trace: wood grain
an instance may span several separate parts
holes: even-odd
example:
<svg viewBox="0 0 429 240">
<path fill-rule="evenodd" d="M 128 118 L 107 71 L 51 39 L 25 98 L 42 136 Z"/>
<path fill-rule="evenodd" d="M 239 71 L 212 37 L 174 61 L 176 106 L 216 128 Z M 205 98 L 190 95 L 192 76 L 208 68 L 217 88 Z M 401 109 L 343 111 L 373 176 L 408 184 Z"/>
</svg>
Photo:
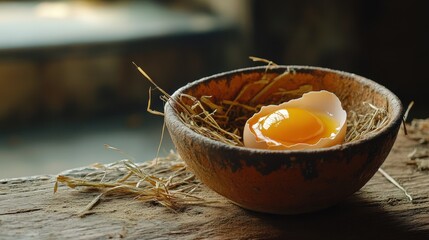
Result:
<svg viewBox="0 0 429 240">
<path fill-rule="evenodd" d="M 41 239 L 62 239 L 66 238 L 81 239 L 229 239 L 383 239 L 429 239 L 429 177 L 427 171 L 419 171 L 416 166 L 407 164 L 408 159 L 407 155 L 415 149 L 427 149 L 428 144 L 405 136 L 401 131 L 389 156 L 382 168 L 398 181 L 415 199 L 410 203 L 402 192 L 378 173 L 359 191 L 345 201 L 331 208 L 310 214 L 289 216 L 262 214 L 244 210 L 230 203 L 222 197 L 203 187 L 203 196 L 219 199 L 219 203 L 207 206 L 189 206 L 177 213 L 172 212 L 164 207 L 149 203 L 141 203 L 126 197 L 106 197 L 90 214 L 82 218 L 76 215 L 99 193 L 89 190 L 76 190 L 61 186 L 56 194 L 52 193 L 56 176 L 37 176 L 24 178 L 0 180 L 0 239 L 20 239 L 24 238 Z M 79 169 L 74 174 L 79 174 Z"/>
</svg>

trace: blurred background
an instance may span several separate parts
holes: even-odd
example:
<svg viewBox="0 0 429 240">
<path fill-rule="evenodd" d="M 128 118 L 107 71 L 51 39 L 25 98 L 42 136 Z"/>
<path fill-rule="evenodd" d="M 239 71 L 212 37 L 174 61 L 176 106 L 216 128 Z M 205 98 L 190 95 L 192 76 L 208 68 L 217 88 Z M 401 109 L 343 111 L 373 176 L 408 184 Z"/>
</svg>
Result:
<svg viewBox="0 0 429 240">
<path fill-rule="evenodd" d="M 426 69 L 429 65 L 429 23 L 426 11 L 429 6 L 427 1 L 373 0 L 290 1 L 286 0 L 257 1 L 253 0 L 191 0 L 101 1 L 66 0 L 60 1 L 0 1 L 0 179 L 40 174 L 55 174 L 67 169 L 97 163 L 110 163 L 126 157 L 103 148 L 103 144 L 110 144 L 134 156 L 137 162 L 155 158 L 161 136 L 163 118 L 147 113 L 148 91 L 150 85 L 133 66 L 132 61 L 140 66 L 163 88 L 170 93 L 188 82 L 223 71 L 256 65 L 247 58 L 257 56 L 282 64 L 321 66 L 350 72 L 367 77 L 384 85 L 397 94 L 406 106 L 413 99 L 415 104 L 408 118 L 428 118 L 429 114 L 426 85 Z M 174 147 L 166 134 L 159 154 L 164 155 Z M 162 110 L 162 102 L 154 102 L 154 109 Z M 160 94 L 153 92 L 155 99 Z"/>
</svg>

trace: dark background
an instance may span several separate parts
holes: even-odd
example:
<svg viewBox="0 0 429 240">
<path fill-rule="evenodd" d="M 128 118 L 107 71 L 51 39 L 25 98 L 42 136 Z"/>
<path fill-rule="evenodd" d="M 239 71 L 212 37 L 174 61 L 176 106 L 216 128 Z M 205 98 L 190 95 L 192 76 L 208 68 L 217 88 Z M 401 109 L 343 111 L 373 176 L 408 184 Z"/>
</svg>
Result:
<svg viewBox="0 0 429 240">
<path fill-rule="evenodd" d="M 429 65 L 428 28 L 429 22 L 426 16 L 429 3 L 425 1 L 370 0 L 356 1 L 283 1 L 279 0 L 263 1 L 171 1 L 81 1 L 93 3 L 88 5 L 96 12 L 108 6 L 111 12 L 125 8 L 123 15 L 114 16 L 120 21 L 122 16 L 130 18 L 128 27 L 148 20 L 140 17 L 150 14 L 145 9 L 153 5 L 159 6 L 153 11 L 160 11 L 147 18 L 156 23 L 178 13 L 183 17 L 197 15 L 212 16 L 213 23 L 202 32 L 193 32 L 192 18 L 178 30 L 168 29 L 168 22 L 159 29 L 166 28 L 160 35 L 144 35 L 145 28 L 137 29 L 137 36 L 114 39 L 111 35 L 83 36 L 79 43 L 79 36 L 74 36 L 75 42 L 50 42 L 42 46 L 32 45 L 31 34 L 27 40 L 27 46 L 3 48 L 0 40 L 0 90 L 3 100 L 0 106 L 0 128 L 6 129 L 32 125 L 36 122 L 40 123 L 73 120 L 82 120 L 120 114 L 145 114 L 148 85 L 130 62 L 134 61 L 142 67 L 166 90 L 171 92 L 188 82 L 223 71 L 256 65 L 249 60 L 248 56 L 258 56 L 281 64 L 321 66 L 350 72 L 367 77 L 384 85 L 398 95 L 406 106 L 414 99 L 415 103 L 411 117 L 427 117 L 426 69 Z M 0 33 L 5 27 L 14 28 L 13 23 L 0 18 Z M 2 1 L 6 3 L 37 3 L 43 1 Z M 124 27 L 118 24 L 112 32 Z M 79 1 L 52 1 L 70 3 Z M 130 11 L 127 7 L 141 10 Z M 44 26 L 35 24 L 35 28 Z M 65 26 L 62 31 L 68 32 Z"/>
<path fill-rule="evenodd" d="M 106 143 L 119 147 L 144 161 L 155 156 L 163 120 L 146 112 L 149 84 L 133 66 L 133 61 L 143 68 L 162 88 L 171 93 L 180 86 L 200 78 L 224 71 L 256 65 L 247 57 L 256 56 L 271 60 L 278 64 L 319 66 L 351 72 L 366 77 L 382 84 L 399 96 L 406 107 L 411 100 L 416 102 L 408 118 L 429 118 L 426 70 L 429 66 L 429 24 L 427 13 L 429 1 L 369 0 L 283 1 L 227 0 L 97 1 L 0 1 L 0 161 L 1 167 L 0 177 L 51 173 L 96 162 L 111 162 L 117 160 L 118 156 L 104 150 L 102 146 Z M 160 110 L 162 105 L 154 92 L 154 108 Z M 166 151 L 171 147 L 167 138 Z"/>
<path fill-rule="evenodd" d="M 426 70 L 429 65 L 429 22 L 427 16 L 429 1 L 404 1 L 364 0 L 362 1 L 253 1 L 253 11 L 255 31 L 253 37 L 255 42 L 254 49 L 257 54 L 281 63 L 311 65 L 322 66 L 347 71 L 361 75 L 381 83 L 398 95 L 405 105 L 414 100 L 416 105 L 412 114 L 417 117 L 427 117 L 429 113 L 426 83 L 428 79 Z"/>
</svg>

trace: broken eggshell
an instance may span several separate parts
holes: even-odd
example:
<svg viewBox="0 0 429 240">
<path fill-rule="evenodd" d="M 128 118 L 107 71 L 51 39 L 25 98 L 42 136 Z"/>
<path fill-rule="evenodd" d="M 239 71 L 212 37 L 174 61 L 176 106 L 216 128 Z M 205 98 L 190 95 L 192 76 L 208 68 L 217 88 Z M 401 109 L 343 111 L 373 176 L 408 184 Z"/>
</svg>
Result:
<svg viewBox="0 0 429 240">
<path fill-rule="evenodd" d="M 284 150 L 293 150 L 314 149 L 328 147 L 340 144 L 344 141 L 347 126 L 346 123 L 347 113 L 342 107 L 341 102 L 336 95 L 323 89 L 322 91 L 314 91 L 303 94 L 302 98 L 295 99 L 276 105 L 271 105 L 263 106 L 259 112 L 254 114 L 246 123 L 243 133 L 243 139 L 245 147 L 261 149 Z M 337 123 L 336 132 L 327 138 L 320 138 L 315 144 L 306 143 L 284 144 L 280 142 L 263 135 L 258 129 L 254 129 L 251 125 L 252 122 L 257 122 L 257 120 L 278 110 L 287 108 L 296 108 L 306 110 L 312 113 L 320 113 L 328 115 Z"/>
</svg>

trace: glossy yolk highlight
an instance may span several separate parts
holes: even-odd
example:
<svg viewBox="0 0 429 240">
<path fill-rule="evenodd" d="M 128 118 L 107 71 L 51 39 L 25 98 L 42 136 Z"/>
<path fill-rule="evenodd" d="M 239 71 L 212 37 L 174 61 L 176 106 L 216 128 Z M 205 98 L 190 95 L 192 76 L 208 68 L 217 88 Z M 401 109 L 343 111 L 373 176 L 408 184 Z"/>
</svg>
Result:
<svg viewBox="0 0 429 240">
<path fill-rule="evenodd" d="M 327 114 L 321 113 L 314 113 L 307 110 L 296 108 L 286 108 L 284 109 L 280 109 L 258 119 L 256 123 L 251 124 L 253 130 L 257 137 L 261 140 L 267 141 L 269 143 L 277 145 L 277 144 L 290 145 L 300 143 L 315 144 L 322 138 L 334 137 L 338 132 L 337 128 L 339 124 Z"/>
</svg>

